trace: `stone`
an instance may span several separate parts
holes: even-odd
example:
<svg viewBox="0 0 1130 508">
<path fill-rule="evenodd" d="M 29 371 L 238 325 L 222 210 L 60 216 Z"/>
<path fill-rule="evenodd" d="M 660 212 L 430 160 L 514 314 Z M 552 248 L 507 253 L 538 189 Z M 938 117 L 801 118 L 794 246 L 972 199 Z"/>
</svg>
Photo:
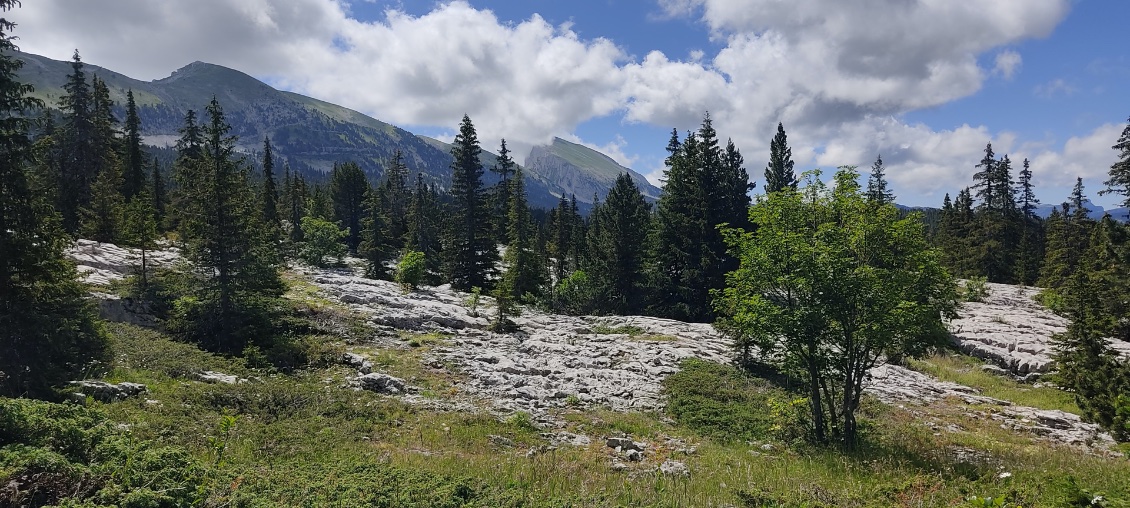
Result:
<svg viewBox="0 0 1130 508">
<path fill-rule="evenodd" d="M 247 382 L 247 379 L 236 376 L 214 371 L 204 371 L 197 374 L 197 379 L 203 382 L 213 384 L 237 384 Z"/>
<path fill-rule="evenodd" d="M 369 373 L 357 377 L 356 382 L 362 389 L 388 395 L 399 395 L 405 392 L 405 382 L 401 379 L 382 373 Z"/>
<path fill-rule="evenodd" d="M 642 452 L 638 450 L 633 449 L 629 450 L 625 453 L 625 456 L 629 461 L 634 462 L 639 462 L 643 460 L 643 456 Z"/>
<path fill-rule="evenodd" d="M 75 396 L 76 402 L 79 394 L 85 402 L 86 395 L 99 401 L 108 403 L 123 400 L 137 396 L 148 391 L 144 384 L 125 382 L 114 384 L 103 381 L 93 380 L 83 380 L 81 381 L 72 381 L 71 384 L 82 390 Z"/>
<path fill-rule="evenodd" d="M 345 364 L 358 369 L 361 374 L 371 374 L 373 366 L 371 362 L 363 356 L 354 353 L 346 352 L 343 356 L 342 360 Z"/>
<path fill-rule="evenodd" d="M 630 450 L 641 451 L 645 449 L 646 445 L 642 443 L 635 442 L 629 438 L 621 437 L 611 437 L 606 440 L 606 445 L 611 448 L 618 448 L 622 450 Z"/>
<path fill-rule="evenodd" d="M 668 459 L 661 463 L 657 470 L 662 474 L 673 476 L 689 476 L 689 469 L 684 463 Z"/>
</svg>

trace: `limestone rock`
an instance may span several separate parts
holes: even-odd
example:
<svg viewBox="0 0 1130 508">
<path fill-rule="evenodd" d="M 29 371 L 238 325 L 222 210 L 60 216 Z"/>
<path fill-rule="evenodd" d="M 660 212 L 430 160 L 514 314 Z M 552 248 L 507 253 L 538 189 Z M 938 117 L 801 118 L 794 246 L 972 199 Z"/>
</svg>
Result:
<svg viewBox="0 0 1130 508">
<path fill-rule="evenodd" d="M 78 395 L 83 397 L 88 396 L 100 401 L 108 403 L 123 400 L 137 396 L 148 391 L 144 384 L 125 382 L 114 384 L 103 381 L 95 380 L 82 380 L 80 381 L 73 381 L 70 383 L 81 391 L 75 397 L 77 401 Z"/>
<path fill-rule="evenodd" d="M 203 382 L 213 384 L 237 384 L 247 382 L 247 379 L 236 376 L 214 371 L 204 371 L 197 374 L 197 379 Z"/>
<path fill-rule="evenodd" d="M 363 356 L 353 353 L 345 352 L 342 359 L 345 364 L 358 369 L 361 374 L 371 374 L 373 365 L 369 360 Z"/>
<path fill-rule="evenodd" d="M 684 463 L 672 460 L 666 460 L 659 466 L 658 470 L 661 474 L 673 476 L 689 476 L 689 469 Z"/>
<path fill-rule="evenodd" d="M 401 379 L 382 373 L 370 373 L 359 376 L 355 379 L 360 388 L 378 393 L 390 395 L 398 395 L 405 392 L 405 382 Z"/>
</svg>

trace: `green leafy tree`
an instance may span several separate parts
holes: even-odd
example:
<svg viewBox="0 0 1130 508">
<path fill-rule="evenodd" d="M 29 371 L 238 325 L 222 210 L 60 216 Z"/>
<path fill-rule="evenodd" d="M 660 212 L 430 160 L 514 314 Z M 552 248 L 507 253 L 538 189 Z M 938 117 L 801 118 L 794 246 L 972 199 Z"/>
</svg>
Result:
<svg viewBox="0 0 1130 508">
<path fill-rule="evenodd" d="M 592 226 L 589 231 L 587 274 L 594 283 L 595 306 L 603 311 L 614 314 L 629 314 L 641 312 L 643 302 L 640 297 L 645 286 L 645 280 L 643 267 L 645 242 L 650 220 L 650 208 L 629 175 L 623 173 L 617 179 L 604 202 L 592 211 Z"/>
<path fill-rule="evenodd" d="M 347 252 L 346 247 L 342 241 L 349 233 L 333 222 L 315 217 L 308 216 L 302 218 L 302 226 L 304 241 L 299 255 L 304 262 L 313 266 L 326 267 L 332 263 L 340 263 Z"/>
<path fill-rule="evenodd" d="M 750 220 L 759 226 L 754 231 L 728 230 L 728 240 L 741 261 L 740 268 L 729 275 L 726 290 L 716 293 L 720 327 L 734 339 L 740 355 L 747 358 L 754 349 L 767 361 L 806 381 L 815 439 L 823 442 L 835 440 L 850 448 L 858 441 L 858 426 L 855 418 L 868 371 L 890 356 L 917 356 L 945 343 L 947 335 L 942 319 L 953 314 L 955 306 L 954 282 L 939 263 L 939 253 L 928 246 L 922 221 L 917 215 L 903 218 L 893 205 L 873 206 L 861 194 L 854 168 L 846 167 L 837 172 L 835 189 L 830 191 L 819 180 L 819 173 L 810 174 L 802 192 L 787 189 L 767 195 L 751 208 Z"/>
<path fill-rule="evenodd" d="M 180 231 L 186 242 L 185 255 L 196 267 L 203 283 L 177 302 L 173 330 L 214 350 L 232 353 L 240 352 L 255 340 L 269 340 L 280 305 L 280 297 L 284 288 L 277 269 L 278 257 L 263 228 L 259 206 L 246 168 L 241 160 L 235 159 L 235 138 L 218 101 L 214 97 L 206 109 L 207 122 L 203 127 L 199 158 L 186 158 L 178 164 L 177 182 L 183 195 L 183 216 Z"/>
<path fill-rule="evenodd" d="M 491 232 L 492 221 L 487 211 L 487 202 L 481 179 L 483 170 L 479 157 L 481 152 L 475 129 L 469 117 L 464 115 L 452 147 L 452 185 L 451 189 L 452 203 L 447 239 L 444 250 L 447 260 L 447 274 L 453 289 L 467 291 L 474 287 L 493 288 L 493 275 L 496 270 L 494 265 L 499 256 Z"/>
<path fill-rule="evenodd" d="M 423 282 L 427 274 L 427 265 L 425 256 L 422 252 L 416 251 L 408 251 L 404 255 L 398 265 L 395 278 L 397 283 L 408 290 L 413 290 Z"/>
<path fill-rule="evenodd" d="M 86 289 L 78 282 L 76 270 L 63 252 L 72 242 L 61 227 L 59 216 L 47 198 L 47 192 L 31 175 L 33 147 L 29 134 L 30 114 L 44 105 L 30 96 L 33 87 L 18 81 L 17 75 L 22 63 L 11 54 L 17 49 L 10 34 L 15 24 L 0 16 L 0 352 L 0 397 L 51 397 L 53 388 L 86 372 L 95 362 L 109 359 L 106 338 L 86 297 Z M 19 4 L 14 0 L 0 0 L 0 11 L 6 12 Z"/>
<path fill-rule="evenodd" d="M 369 187 L 369 183 L 360 167 L 355 162 L 347 162 L 336 166 L 331 174 L 330 193 L 332 200 L 334 216 L 347 231 L 345 240 L 350 252 L 356 253 L 361 242 L 362 220 L 365 213 L 365 197 Z"/>
<path fill-rule="evenodd" d="M 782 123 L 779 123 L 776 134 L 770 145 L 770 160 L 765 172 L 766 183 L 765 188 L 767 193 L 777 192 L 783 190 L 787 187 L 796 189 L 798 182 L 794 172 L 794 162 L 792 158 L 792 151 L 787 142 L 787 136 Z"/>
</svg>

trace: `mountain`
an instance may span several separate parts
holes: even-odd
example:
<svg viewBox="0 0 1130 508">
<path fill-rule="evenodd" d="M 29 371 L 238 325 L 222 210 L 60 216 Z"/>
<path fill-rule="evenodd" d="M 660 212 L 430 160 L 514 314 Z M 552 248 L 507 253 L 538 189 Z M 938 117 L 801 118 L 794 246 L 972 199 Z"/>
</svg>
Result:
<svg viewBox="0 0 1130 508">
<path fill-rule="evenodd" d="M 285 159 L 296 170 L 321 180 L 336 162 L 354 161 L 372 178 L 379 178 L 396 150 L 402 150 L 409 174 L 422 173 L 430 181 L 445 188 L 450 182 L 450 145 L 441 141 L 418 135 L 350 109 L 299 94 L 278 90 L 242 72 L 213 64 L 194 62 L 175 71 L 168 77 L 148 82 L 137 80 L 111 70 L 84 62 L 84 71 L 105 81 L 116 104 L 119 118 L 123 117 L 127 90 L 133 90 L 142 123 L 142 131 L 146 144 L 157 147 L 173 146 L 187 110 L 194 109 L 200 115 L 213 96 L 218 99 L 243 152 L 254 153 L 261 149 L 264 137 L 269 136 L 276 155 Z M 547 174 L 538 167 L 525 170 L 530 205 L 545 208 L 556 206 L 559 196 L 575 193 L 583 205 L 589 203 L 595 193 L 603 196 L 615 180 L 606 176 L 615 167 L 628 172 L 605 155 L 585 147 L 561 141 L 572 146 L 562 150 L 566 164 L 551 165 L 552 171 Z M 63 86 L 72 70 L 71 63 L 25 53 L 15 53 L 24 63 L 19 78 L 35 87 L 35 96 L 55 107 L 64 93 Z M 485 169 L 494 165 L 495 155 L 484 149 L 483 160 Z M 492 172 L 486 170 L 483 183 L 490 185 L 498 180 Z M 556 142 L 548 148 L 551 153 L 557 153 Z M 658 196 L 658 190 L 652 187 L 646 191 Z"/>
<path fill-rule="evenodd" d="M 555 183 L 584 202 L 591 202 L 592 196 L 598 195 L 602 198 L 622 173 L 628 173 L 645 197 L 652 201 L 659 199 L 661 190 L 648 182 L 644 176 L 619 164 L 610 157 L 587 147 L 555 137 L 551 145 L 534 147 L 525 161 L 525 166 L 530 172 Z"/>
<path fill-rule="evenodd" d="M 1090 200 L 1084 200 L 1082 205 L 1089 210 L 1088 217 L 1092 219 L 1099 220 L 1106 214 L 1110 214 L 1113 219 L 1125 222 L 1130 221 L 1130 209 L 1123 207 L 1106 210 L 1103 206 L 1092 203 Z M 1038 205 L 1033 213 L 1042 218 L 1047 218 L 1052 212 L 1052 210 L 1058 208 L 1062 212 L 1060 205 L 1045 204 Z"/>
</svg>

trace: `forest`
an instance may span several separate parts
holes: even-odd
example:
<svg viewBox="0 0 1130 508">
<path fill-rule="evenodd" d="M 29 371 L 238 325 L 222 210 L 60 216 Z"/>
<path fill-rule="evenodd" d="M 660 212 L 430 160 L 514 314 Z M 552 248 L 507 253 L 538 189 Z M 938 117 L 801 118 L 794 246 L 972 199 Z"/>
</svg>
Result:
<svg viewBox="0 0 1130 508">
<path fill-rule="evenodd" d="M 348 257 L 363 260 L 365 277 L 398 282 L 407 291 L 433 285 L 496 299 L 490 331 L 513 334 L 523 307 L 571 315 L 641 315 L 714 325 L 733 341 L 732 358 L 741 369 L 795 380 L 802 387 L 806 442 L 852 452 L 863 441 L 857 415 L 866 404 L 863 393 L 870 369 L 887 362 L 900 363 L 948 347 L 947 320 L 988 282 L 1040 287 L 1040 302 L 1071 321 L 1057 341 L 1055 384 L 1073 395 L 1085 418 L 1102 426 L 1118 441 L 1130 441 L 1130 363 L 1109 348 L 1106 338 L 1130 339 L 1130 227 L 1109 217 L 1089 219 L 1083 179 L 1046 220 L 1037 216 L 1030 161 L 1014 162 L 986 147 L 970 186 L 946 196 L 936 223 L 929 226 L 921 213 L 900 211 L 880 157 L 864 176 L 854 166 L 796 174 L 785 127 L 778 124 L 761 188 L 755 188 L 739 149 L 715 131 L 708 113 L 696 131 L 670 133 L 662 197 L 652 206 L 625 173 L 586 216 L 579 212 L 576 196 L 562 196 L 553 210 L 534 209 L 527 204 L 523 173 L 503 139 L 494 165 L 484 167 L 473 121 L 464 115 L 453 144 L 450 188 L 441 188 L 409 173 L 399 152 L 392 156 L 380 181 L 371 181 L 354 161 L 336 163 L 326 182 L 313 184 L 274 155 L 268 138 L 258 154 L 239 154 L 220 100 L 184 116 L 172 164 L 162 164 L 142 143 L 142 128 L 131 92 L 119 119 L 104 82 L 86 72 L 76 50 L 64 97 L 56 104 L 41 104 L 17 78 L 11 23 L 0 22 L 0 352 L 0 396 L 60 401 L 64 386 L 112 362 L 111 334 L 99 319 L 65 251 L 79 238 L 139 248 L 143 260 L 123 291 L 152 307 L 165 334 L 204 351 L 289 372 L 316 361 L 319 346 L 308 339 L 316 328 L 307 311 L 284 297 L 288 287 L 281 274 L 289 264 L 342 267 Z M 1099 193 L 1117 195 L 1130 207 L 1130 123 L 1113 145 L 1118 157 Z M 176 247 L 186 262 L 172 267 L 150 267 L 145 252 Z M 0 416 L 0 447 L 16 440 L 13 405 Z M 497 185 L 483 185 L 485 170 L 499 175 Z M 13 460 L 0 453 L 0 473 Z M 6 11 L 16 2 L 0 0 Z"/>
</svg>

